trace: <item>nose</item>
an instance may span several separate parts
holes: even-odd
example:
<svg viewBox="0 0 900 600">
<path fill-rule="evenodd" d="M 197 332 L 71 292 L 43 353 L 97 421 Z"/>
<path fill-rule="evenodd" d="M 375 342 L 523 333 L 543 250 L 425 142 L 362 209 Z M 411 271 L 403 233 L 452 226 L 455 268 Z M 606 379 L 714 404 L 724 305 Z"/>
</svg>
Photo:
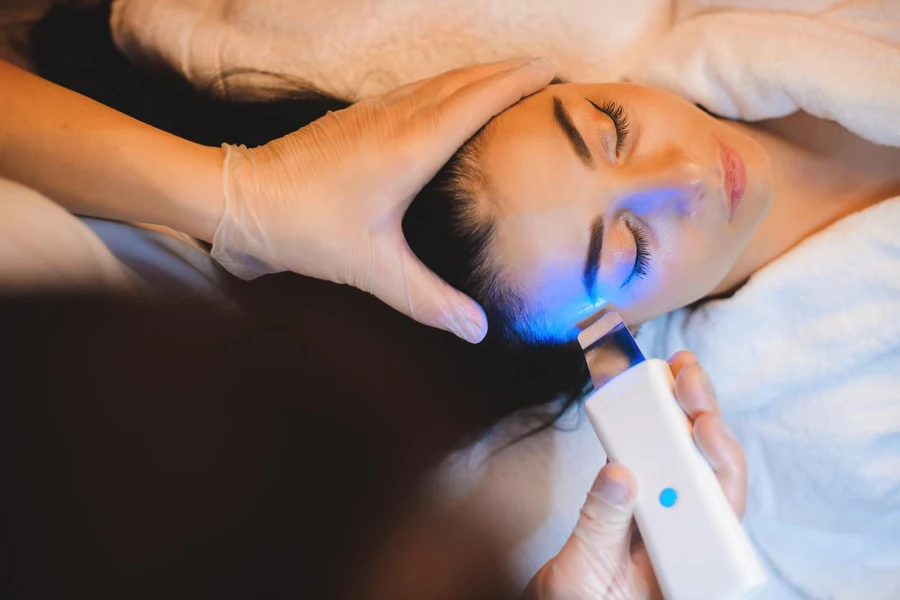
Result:
<svg viewBox="0 0 900 600">
<path fill-rule="evenodd" d="M 670 146 L 634 162 L 621 170 L 618 187 L 619 197 L 628 200 L 632 209 L 655 210 L 671 210 L 684 217 L 695 213 L 709 183 L 711 174 L 696 157 L 692 156 L 680 147 Z"/>
</svg>

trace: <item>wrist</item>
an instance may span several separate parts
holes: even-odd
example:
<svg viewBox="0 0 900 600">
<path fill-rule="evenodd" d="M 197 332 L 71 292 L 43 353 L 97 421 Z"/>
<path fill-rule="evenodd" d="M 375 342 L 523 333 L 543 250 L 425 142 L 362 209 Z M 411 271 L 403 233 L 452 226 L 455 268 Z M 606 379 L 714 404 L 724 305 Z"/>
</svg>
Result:
<svg viewBox="0 0 900 600">
<path fill-rule="evenodd" d="M 240 278 L 250 280 L 265 274 L 288 270 L 279 263 L 273 246 L 272 215 L 266 216 L 267 200 L 258 193 L 267 186 L 257 185 L 258 150 L 223 144 L 222 189 L 223 204 L 220 219 L 213 233 L 211 255 L 225 269 Z"/>
<path fill-rule="evenodd" d="M 175 216 L 170 226 L 201 240 L 211 242 L 222 216 L 224 209 L 223 175 L 224 153 L 222 148 L 199 145 L 191 143 L 187 150 L 172 200 L 173 204 L 171 214 Z"/>
</svg>

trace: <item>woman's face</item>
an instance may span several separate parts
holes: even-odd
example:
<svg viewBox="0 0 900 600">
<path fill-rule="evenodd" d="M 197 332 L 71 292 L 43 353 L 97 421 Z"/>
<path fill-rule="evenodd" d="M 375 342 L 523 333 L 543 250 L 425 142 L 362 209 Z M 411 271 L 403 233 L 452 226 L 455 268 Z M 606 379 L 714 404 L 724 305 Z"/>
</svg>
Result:
<svg viewBox="0 0 900 600">
<path fill-rule="evenodd" d="M 750 137 L 672 94 L 632 84 L 560 84 L 529 97 L 497 117 L 486 131 L 479 149 L 479 164 L 487 182 L 486 209 L 496 220 L 496 233 L 492 257 L 521 295 L 531 316 L 522 333 L 541 339 L 572 339 L 576 324 L 606 304 L 614 304 L 628 323 L 639 323 L 709 295 L 728 272 L 772 201 L 771 163 L 762 148 Z"/>
</svg>

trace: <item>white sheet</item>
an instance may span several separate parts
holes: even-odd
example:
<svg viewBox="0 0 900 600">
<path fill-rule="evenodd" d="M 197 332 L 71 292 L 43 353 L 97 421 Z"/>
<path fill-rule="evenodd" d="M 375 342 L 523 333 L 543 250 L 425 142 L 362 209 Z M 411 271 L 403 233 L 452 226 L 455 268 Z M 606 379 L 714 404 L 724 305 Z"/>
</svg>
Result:
<svg viewBox="0 0 900 600">
<path fill-rule="evenodd" d="M 638 0 L 620 1 L 572 0 L 563 3 L 553 0 L 443 0 L 439 2 L 400 0 L 313 0 L 302 2 L 291 0 L 116 0 L 113 5 L 112 30 L 117 45 L 134 59 L 168 64 L 184 74 L 195 86 L 234 96 L 263 96 L 273 89 L 295 88 L 302 83 L 349 100 L 385 92 L 401 84 L 469 64 L 529 55 L 554 56 L 563 74 L 601 81 L 617 78 L 643 49 L 643 43 L 657 37 L 668 27 L 670 0 Z M 276 77 L 256 76 L 241 71 L 266 72 Z M 217 84 L 227 74 L 225 86 Z"/>
<path fill-rule="evenodd" d="M 750 479 L 745 525 L 771 571 L 772 584 L 762 598 L 814 598 L 844 600 L 893 600 L 900 597 L 900 234 L 900 197 L 845 218 L 755 274 L 731 299 L 710 303 L 696 312 L 679 311 L 642 327 L 638 340 L 647 353 L 663 358 L 684 347 L 694 351 L 715 382 L 724 415 L 746 449 Z M 455 501 L 479 506 L 518 550 L 513 565 L 523 582 L 561 546 L 571 530 L 590 484 L 605 459 L 589 425 L 570 415 L 575 431 L 551 431 L 508 449 L 479 466 L 501 440 L 487 439 L 451 461 L 441 490 Z"/>
<path fill-rule="evenodd" d="M 678 3 L 681 21 L 654 45 L 648 57 L 628 72 L 631 80 L 670 90 L 724 117 L 753 121 L 784 116 L 801 109 L 818 117 L 836 121 L 857 135 L 880 144 L 900 146 L 900 2 L 893 0 L 699 0 Z"/>
<path fill-rule="evenodd" d="M 194 299 L 230 308 L 224 271 L 196 241 L 183 234 L 161 226 L 132 224 L 73 215 L 38 192 L 0 177 L 0 292 L 37 292 L 75 290 L 148 295 L 171 300 Z"/>
<path fill-rule="evenodd" d="M 780 117 L 801 109 L 819 117 L 835 120 L 859 135 L 876 143 L 900 145 L 900 3 L 896 0 L 578 0 L 509 0 L 418 2 L 403 0 L 307 0 L 115 0 L 111 23 L 115 41 L 125 53 L 137 60 L 166 64 L 185 75 L 196 87 L 235 97 L 265 96 L 286 88 L 313 87 L 349 100 L 384 92 L 397 85 L 471 63 L 527 55 L 546 55 L 555 60 L 563 77 L 580 82 L 610 81 L 624 77 L 676 92 L 723 116 L 751 120 Z"/>
</svg>

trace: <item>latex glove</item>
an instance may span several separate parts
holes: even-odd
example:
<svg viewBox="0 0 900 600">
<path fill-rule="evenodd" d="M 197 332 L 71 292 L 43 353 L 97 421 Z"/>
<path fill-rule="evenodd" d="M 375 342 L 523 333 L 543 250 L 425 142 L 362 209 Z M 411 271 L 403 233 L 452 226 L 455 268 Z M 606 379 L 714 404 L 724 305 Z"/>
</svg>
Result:
<svg viewBox="0 0 900 600">
<path fill-rule="evenodd" d="M 402 234 L 402 219 L 409 204 L 453 154 L 492 117 L 523 98 L 545 87 L 555 74 L 552 64 L 545 59 L 509 61 L 466 68 L 404 86 L 382 97 L 365 100 L 338 112 L 332 113 L 291 134 L 254 149 L 225 145 L 225 209 L 213 239 L 213 257 L 232 273 L 247 280 L 272 272 L 286 271 L 355 286 L 422 323 L 447 330 L 474 343 L 481 340 L 488 330 L 484 312 L 473 300 L 443 282 L 415 257 Z"/>
<path fill-rule="evenodd" d="M 636 496 L 636 482 L 628 470 L 621 465 L 609 463 L 600 472 L 592 487 L 573 533 L 557 556 L 552 559 L 534 576 L 524 595 L 530 600 L 560 600 L 653 599 L 662 598 L 645 546 L 640 540 L 633 519 L 633 509 Z M 738 516 L 742 516 L 746 499 L 747 477 L 745 457 L 739 444 L 723 422 L 711 382 L 691 352 L 678 352 L 669 361 L 676 379 L 675 396 L 692 422 L 695 442 L 710 463 L 726 495 Z"/>
</svg>

